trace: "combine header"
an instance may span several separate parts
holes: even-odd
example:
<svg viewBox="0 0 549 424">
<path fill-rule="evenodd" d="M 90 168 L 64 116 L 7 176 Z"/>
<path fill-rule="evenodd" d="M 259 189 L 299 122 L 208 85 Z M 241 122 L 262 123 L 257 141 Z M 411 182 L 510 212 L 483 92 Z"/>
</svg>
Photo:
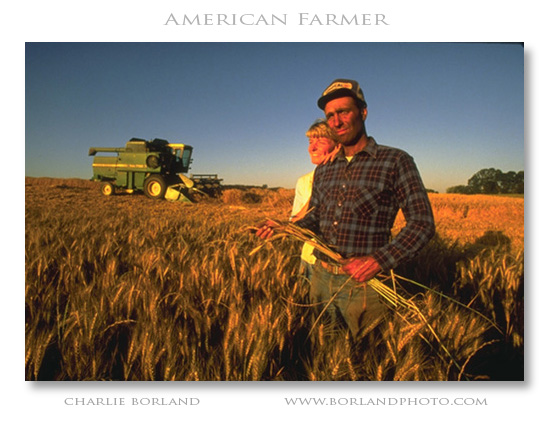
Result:
<svg viewBox="0 0 549 424">
<path fill-rule="evenodd" d="M 102 182 L 101 190 L 104 195 L 112 195 L 116 189 L 121 189 L 127 192 L 141 191 L 150 198 L 157 199 L 163 198 L 188 202 L 194 193 L 200 193 L 214 197 L 220 194 L 222 180 L 218 178 L 216 174 L 209 174 L 184 176 L 190 168 L 193 146 L 177 143 L 171 143 L 162 139 L 156 139 L 149 141 L 133 138 L 127 142 L 125 147 L 117 148 L 93 147 L 89 149 L 89 156 L 94 156 L 92 180 Z M 112 155 L 96 156 L 97 153 L 109 153 Z"/>
</svg>

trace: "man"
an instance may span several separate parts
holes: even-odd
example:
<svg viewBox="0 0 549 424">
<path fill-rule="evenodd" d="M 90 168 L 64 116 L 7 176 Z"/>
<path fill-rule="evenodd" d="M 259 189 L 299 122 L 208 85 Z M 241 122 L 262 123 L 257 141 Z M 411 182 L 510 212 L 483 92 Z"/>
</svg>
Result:
<svg viewBox="0 0 549 424">
<path fill-rule="evenodd" d="M 367 135 L 365 123 L 368 112 L 362 89 L 355 80 L 337 79 L 326 88 L 316 104 L 324 111 L 328 123 L 342 147 L 334 160 L 316 168 L 308 214 L 295 224 L 313 231 L 345 259 L 344 264 L 334 264 L 320 252 L 315 251 L 316 260 L 311 281 L 311 299 L 329 305 L 325 312 L 330 318 L 342 317 L 353 335 L 357 337 L 364 326 L 384 313 L 385 309 L 377 294 L 366 282 L 382 271 L 388 271 L 414 256 L 434 236 L 435 228 L 431 206 L 413 158 L 402 150 L 377 144 L 373 138 Z M 391 229 L 400 208 L 403 212 L 407 224 L 395 237 L 391 238 Z M 267 238 L 272 233 L 268 227 L 257 232 L 260 237 Z"/>
</svg>

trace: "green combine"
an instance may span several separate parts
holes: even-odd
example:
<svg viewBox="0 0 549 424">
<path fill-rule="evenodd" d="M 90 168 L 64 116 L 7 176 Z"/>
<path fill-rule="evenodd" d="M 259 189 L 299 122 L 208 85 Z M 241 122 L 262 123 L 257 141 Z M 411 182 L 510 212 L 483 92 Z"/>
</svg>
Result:
<svg viewBox="0 0 549 424">
<path fill-rule="evenodd" d="M 130 193 L 136 191 L 143 192 L 148 198 L 190 202 L 195 192 L 215 197 L 221 193 L 221 181 L 216 174 L 184 175 L 190 169 L 192 150 L 192 146 L 179 143 L 171 143 L 162 139 L 155 139 L 148 141 L 136 138 L 132 138 L 127 142 L 125 147 L 116 148 L 98 147 L 89 148 L 89 156 L 94 156 L 92 181 L 101 181 L 101 191 L 104 195 L 109 196 L 120 190 Z M 108 154 L 95 156 L 98 153 Z"/>
</svg>

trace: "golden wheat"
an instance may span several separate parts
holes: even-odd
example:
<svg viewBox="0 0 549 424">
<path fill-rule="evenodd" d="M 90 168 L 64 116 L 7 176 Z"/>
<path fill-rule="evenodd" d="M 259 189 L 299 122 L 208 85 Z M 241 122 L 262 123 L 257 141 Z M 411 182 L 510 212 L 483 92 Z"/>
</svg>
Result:
<svg viewBox="0 0 549 424">
<path fill-rule="evenodd" d="M 257 237 L 244 230 L 269 217 L 284 223 L 291 208 L 292 190 L 247 190 L 233 204 L 225 198 L 193 205 L 153 201 L 139 195 L 102 196 L 94 183 L 76 180 L 26 179 L 25 292 L 26 322 L 25 378 L 32 380 L 379 380 L 453 380 L 483 378 L 517 378 L 509 371 L 520 368 L 523 343 L 522 305 L 523 265 L 521 199 L 481 198 L 438 195 L 432 197 L 440 237 L 423 250 L 411 267 L 395 273 L 396 279 L 379 280 L 394 293 L 413 301 L 421 315 L 402 304 L 398 315 L 372 324 L 358 341 L 352 341 L 346 332 L 324 323 L 313 325 L 316 318 L 309 302 L 307 284 L 298 277 L 301 241 L 281 238 L 254 251 L 259 245 Z M 483 367 L 495 355 L 503 366 L 496 371 Z M 406 280 L 418 281 L 432 290 L 427 290 Z M 502 329 L 503 335 L 494 330 L 494 324 Z M 494 220 L 499 208 L 503 216 Z M 463 237 L 459 236 L 458 229 L 465 229 Z M 443 344 L 450 354 L 440 351 Z"/>
</svg>

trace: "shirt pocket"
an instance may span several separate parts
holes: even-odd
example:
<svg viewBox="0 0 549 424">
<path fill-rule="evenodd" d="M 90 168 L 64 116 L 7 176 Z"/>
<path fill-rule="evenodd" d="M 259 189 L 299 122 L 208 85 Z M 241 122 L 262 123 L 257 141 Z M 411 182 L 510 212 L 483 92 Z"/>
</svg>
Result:
<svg viewBox="0 0 549 424">
<path fill-rule="evenodd" d="M 361 217 L 370 217 L 390 207 L 391 203 L 390 195 L 387 191 L 380 187 L 370 186 L 362 187 L 357 190 L 357 194 L 354 203 L 354 207 L 353 209 L 356 214 Z"/>
</svg>

